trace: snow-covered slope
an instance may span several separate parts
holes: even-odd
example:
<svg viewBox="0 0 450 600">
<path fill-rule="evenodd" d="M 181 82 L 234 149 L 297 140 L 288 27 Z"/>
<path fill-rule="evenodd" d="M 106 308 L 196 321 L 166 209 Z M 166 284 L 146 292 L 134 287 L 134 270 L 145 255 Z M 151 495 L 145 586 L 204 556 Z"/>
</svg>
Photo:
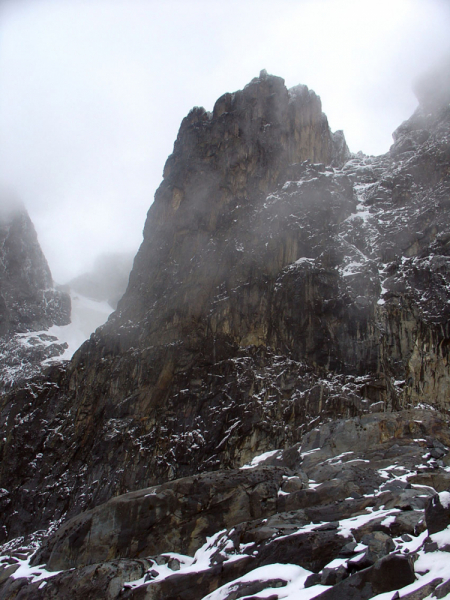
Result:
<svg viewBox="0 0 450 600">
<path fill-rule="evenodd" d="M 40 373 L 44 368 L 62 361 L 71 359 L 74 353 L 95 330 L 107 320 L 113 309 L 106 301 L 96 301 L 71 291 L 71 301 L 72 305 L 71 322 L 67 325 L 54 325 L 47 329 L 16 334 L 0 342 L 0 389 L 9 389 L 15 384 L 34 377 Z"/>
<path fill-rule="evenodd" d="M 50 360 L 70 360 L 75 352 L 81 345 L 97 328 L 106 322 L 113 309 L 107 301 L 97 301 L 75 292 L 71 292 L 72 309 L 71 320 L 71 324 L 64 326 L 59 326 L 55 325 L 48 330 L 48 334 L 57 338 L 59 343 L 68 344 L 63 354 Z"/>
</svg>

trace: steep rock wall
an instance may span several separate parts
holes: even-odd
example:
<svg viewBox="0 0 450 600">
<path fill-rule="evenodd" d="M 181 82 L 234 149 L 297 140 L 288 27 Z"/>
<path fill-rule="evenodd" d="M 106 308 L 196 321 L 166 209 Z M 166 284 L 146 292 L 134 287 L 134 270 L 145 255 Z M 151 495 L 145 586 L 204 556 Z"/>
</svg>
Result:
<svg viewBox="0 0 450 600">
<path fill-rule="evenodd" d="M 201 471 L 237 467 L 262 451 L 294 444 L 318 422 L 374 411 L 394 409 L 421 402 L 448 408 L 447 315 L 450 297 L 448 263 L 449 107 L 430 113 L 419 112 L 398 131 L 391 153 L 382 157 L 349 156 L 341 136 L 330 134 L 317 97 L 302 86 L 288 93 L 281 80 L 263 73 L 241 92 L 222 96 L 211 114 L 196 108 L 185 118 L 145 225 L 143 244 L 136 258 L 127 291 L 110 320 L 77 352 L 70 365 L 2 399 L 1 466 L 4 537 L 11 537 L 93 507 L 115 495 Z"/>
<path fill-rule="evenodd" d="M 50 269 L 38 241 L 33 224 L 26 210 L 20 202 L 11 200 L 8 195 L 1 195 L 0 200 L 0 394 L 13 386 L 33 377 L 40 372 L 45 360 L 61 355 L 66 347 L 57 342 L 56 337 L 47 335 L 46 330 L 53 325 L 65 325 L 70 322 L 71 304 L 69 295 L 54 288 Z M 39 332 L 34 336 L 30 332 Z"/>
<path fill-rule="evenodd" d="M 53 324 L 67 324 L 70 320 L 70 301 L 67 296 L 54 291 L 50 269 L 38 242 L 36 232 L 27 212 L 22 206 L 4 202 L 2 197 L 2 205 L 0 209 L 0 335 L 11 334 L 46 328 Z"/>
</svg>

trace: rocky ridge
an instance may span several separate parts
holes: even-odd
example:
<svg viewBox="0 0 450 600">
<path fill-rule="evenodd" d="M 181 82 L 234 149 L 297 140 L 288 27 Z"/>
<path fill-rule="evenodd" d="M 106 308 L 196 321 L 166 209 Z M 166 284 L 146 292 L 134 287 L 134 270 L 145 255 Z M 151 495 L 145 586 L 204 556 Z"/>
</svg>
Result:
<svg viewBox="0 0 450 600">
<path fill-rule="evenodd" d="M 45 333 L 52 325 L 67 325 L 70 321 L 70 299 L 67 294 L 55 289 L 48 264 L 39 245 L 34 227 L 26 210 L 19 202 L 5 196 L 1 198 L 0 211 L 0 391 L 7 389 L 16 383 L 31 378 L 40 372 L 42 363 L 47 359 L 61 355 L 64 349 L 55 337 Z"/>
<path fill-rule="evenodd" d="M 28 535 L 4 548 L 28 547 L 44 536 L 37 529 L 59 530 L 44 543 L 32 562 L 46 561 L 51 568 L 76 569 L 40 583 L 9 577 L 5 595 L 22 586 L 22 597 L 59 597 L 63 585 L 87 591 L 97 577 L 114 597 L 201 597 L 232 580 L 244 579 L 210 598 L 248 597 L 274 587 L 272 598 L 281 598 L 293 581 L 306 597 L 351 597 L 348 585 L 366 589 L 367 598 L 415 584 L 413 564 L 404 554 L 413 553 L 420 566 L 430 542 L 439 556 L 447 544 L 429 541 L 419 525 L 427 498 L 448 489 L 445 457 L 448 450 L 448 314 L 449 295 L 447 203 L 450 196 L 450 122 L 448 106 L 422 104 L 412 118 L 397 130 L 390 154 L 381 157 L 349 156 L 342 134 L 331 134 L 317 97 L 303 86 L 287 92 L 281 79 L 263 73 L 242 91 L 219 98 L 212 113 L 195 108 L 183 122 L 148 219 L 127 290 L 115 314 L 76 354 L 71 364 L 2 397 L 2 464 L 3 540 Z M 346 520 L 377 515 L 383 522 L 366 541 L 336 532 L 350 526 Z M 268 586 L 247 573 L 280 561 L 279 556 L 289 556 L 291 571 Z M 374 554 L 361 570 L 345 561 L 334 567 L 343 546 L 365 544 Z M 260 454 L 280 447 L 280 461 L 242 473 L 234 470 Z M 379 572 L 398 571 L 406 576 L 385 590 L 375 586 Z M 365 438 L 366 449 L 354 450 L 368 423 L 376 423 L 377 436 Z M 327 562 L 311 563 L 316 547 L 331 547 Z M 394 532 L 385 523 L 401 513 L 409 513 Z M 443 413 L 419 411 L 410 417 L 406 409 L 425 404 Z M 286 530 L 293 532 L 295 551 L 283 546 Z M 397 534 L 413 538 L 404 553 Z M 334 429 L 328 424 L 342 417 L 353 419 Z M 166 577 L 171 569 L 178 559 L 180 575 Z M 133 534 L 132 524 L 137 518 L 142 535 Z M 315 450 L 325 446 L 328 430 L 330 453 Z M 307 557 L 298 563 L 302 543 Z M 318 521 L 332 522 L 317 531 Z M 345 441 L 346 426 L 354 433 Z M 329 591 L 314 585 L 335 585 Z M 392 505 L 385 494 L 394 491 Z M 238 524 L 239 540 L 232 538 Z M 393 479 L 387 488 L 381 479 Z M 214 539 L 202 546 L 206 535 Z"/>
</svg>

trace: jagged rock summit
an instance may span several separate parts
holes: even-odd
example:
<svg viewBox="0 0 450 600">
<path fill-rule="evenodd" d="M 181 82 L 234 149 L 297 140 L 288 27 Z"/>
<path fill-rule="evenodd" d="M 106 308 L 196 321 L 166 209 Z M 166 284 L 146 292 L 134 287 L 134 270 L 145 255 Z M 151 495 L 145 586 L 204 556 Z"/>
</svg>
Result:
<svg viewBox="0 0 450 600">
<path fill-rule="evenodd" d="M 32 563 L 45 562 L 53 569 L 76 567 L 43 586 L 35 578 L 19 585 L 20 577 L 8 577 L 5 599 L 21 585 L 23 597 L 64 597 L 63 593 L 93 593 L 98 579 L 110 598 L 217 598 L 249 597 L 271 588 L 272 598 L 291 597 L 275 590 L 297 585 L 299 590 L 317 586 L 311 596 L 367 598 L 411 585 L 426 568 L 426 550 L 445 553 L 445 535 L 427 540 L 423 521 L 426 498 L 440 492 L 438 503 L 446 510 L 448 481 L 449 323 L 450 290 L 448 209 L 450 194 L 450 114 L 448 105 L 423 106 L 397 130 L 391 152 L 380 157 L 350 156 L 342 134 L 331 134 L 318 97 L 302 85 L 287 91 L 282 79 L 262 73 L 242 91 L 220 97 L 211 113 L 195 107 L 183 121 L 145 225 L 143 242 L 135 260 L 128 288 L 111 318 L 79 349 L 70 364 L 2 397 L 1 463 L 0 468 L 3 541 L 19 537 L 22 546 L 47 538 Z M 236 470 L 265 451 L 273 455 L 255 469 Z M 264 566 L 289 562 L 272 576 L 257 577 Z M 429 594 L 443 583 L 421 579 Z M 414 553 L 422 571 L 416 570 L 408 555 Z"/>
<path fill-rule="evenodd" d="M 135 322 L 149 319 L 149 307 L 158 302 L 158 316 L 168 333 L 158 332 L 158 343 L 162 343 L 160 335 L 179 341 L 186 321 L 196 322 L 207 317 L 208 303 L 215 297 L 217 287 L 224 284 L 239 264 L 239 275 L 233 273 L 230 286 L 247 280 L 252 263 L 258 269 L 264 268 L 268 274 L 290 260 L 290 256 L 277 255 L 269 244 L 263 257 L 256 255 L 262 237 L 269 237 L 269 224 L 258 216 L 257 205 L 290 177 L 289 168 L 305 161 L 327 165 L 341 165 L 350 156 L 342 132 L 331 133 L 318 96 L 304 85 L 287 90 L 282 79 L 263 72 L 256 78 L 241 91 L 223 96 L 217 101 L 211 114 L 200 108 L 194 108 L 183 121 L 173 151 L 164 168 L 164 179 L 156 194 L 144 230 L 144 240 L 136 258 L 128 290 L 119 307 L 118 318 Z M 248 345 L 240 322 L 234 333 L 241 345 Z M 282 248 L 282 252 L 296 254 L 296 249 Z M 170 301 L 162 303 L 162 297 L 170 297 Z M 267 261 L 266 267 L 260 264 L 261 259 Z M 257 339 L 252 330 L 248 335 Z"/>
<path fill-rule="evenodd" d="M 38 242 L 34 227 L 26 210 L 22 204 L 2 197 L 0 205 L 0 335 L 23 333 L 48 327 L 54 324 L 66 324 L 70 317 L 70 304 L 67 306 L 67 297 L 54 290 L 52 276 L 47 262 Z"/>
<path fill-rule="evenodd" d="M 71 301 L 68 295 L 55 289 L 48 264 L 39 244 L 34 226 L 23 204 L 3 191 L 0 200 L 0 388 L 0 392 L 17 382 L 31 377 L 39 372 L 41 361 L 59 354 L 64 350 L 55 338 L 42 333 L 53 325 L 67 325 L 70 321 Z M 40 336 L 27 335 L 32 332 L 41 332 Z"/>
<path fill-rule="evenodd" d="M 106 500 L 111 494 L 190 473 L 195 462 L 201 470 L 239 464 L 269 443 L 261 427 L 266 411 L 257 391 L 249 396 L 252 374 L 258 362 L 278 373 L 287 360 L 294 381 L 305 376 L 308 389 L 315 378 L 296 357 L 278 357 L 268 347 L 270 297 L 280 271 L 303 252 L 309 233 L 298 243 L 298 224 L 285 236 L 289 212 L 278 215 L 278 198 L 269 194 L 280 191 L 296 169 L 322 173 L 316 180 L 326 187 L 324 199 L 307 195 L 311 207 L 300 207 L 326 223 L 350 213 L 356 202 L 342 191 L 351 189 L 347 176 L 332 179 L 333 164 L 342 164 L 348 153 L 342 136 L 331 134 L 318 97 L 302 85 L 289 92 L 280 78 L 261 74 L 242 91 L 219 98 L 212 114 L 195 108 L 182 123 L 173 153 L 167 161 L 164 180 L 157 192 L 145 226 L 143 244 L 135 260 L 129 286 L 114 317 L 82 347 L 67 370 L 38 394 L 41 418 L 50 410 L 64 431 L 55 441 L 65 456 L 65 476 L 102 480 L 95 502 Z M 5 488 L 21 491 L 25 466 L 34 461 L 34 447 L 48 445 L 48 430 L 38 431 L 35 445 L 21 444 L 15 434 L 6 440 L 5 456 L 16 447 L 24 469 L 4 465 Z M 45 465 L 32 474 L 32 489 L 40 489 L 47 477 L 63 483 L 59 451 L 45 455 Z M 28 513 L 55 520 L 53 508 L 46 514 L 44 497 L 24 495 Z M 76 512 L 87 506 L 82 484 L 72 493 L 72 484 L 60 488 Z M 248 430 L 239 448 L 227 432 L 245 415 L 242 426 Z M 292 433 L 278 419 L 281 404 L 269 420 L 277 419 L 277 444 Z M 101 457 L 98 476 L 84 470 L 84 466 L 97 451 Z M 14 518 L 7 535 L 21 531 L 20 519 Z M 240 380 L 231 403 L 223 384 L 235 386 Z M 143 435 L 142 454 L 133 452 Z M 330 213 L 327 204 L 331 197 L 336 204 Z M 212 379 L 205 387 L 202 378 Z M 36 499 L 43 510 L 34 508 Z M 74 459 L 77 466 L 66 468 Z M 295 420 L 303 423 L 303 413 Z"/>
</svg>

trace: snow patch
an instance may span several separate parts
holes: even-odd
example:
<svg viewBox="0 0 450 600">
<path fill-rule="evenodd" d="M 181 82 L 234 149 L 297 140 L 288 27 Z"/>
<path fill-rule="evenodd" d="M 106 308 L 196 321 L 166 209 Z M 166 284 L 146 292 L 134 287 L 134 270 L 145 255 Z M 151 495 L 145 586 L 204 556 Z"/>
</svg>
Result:
<svg viewBox="0 0 450 600">
<path fill-rule="evenodd" d="M 450 492 L 446 491 L 444 491 L 439 493 L 439 497 L 440 503 L 443 507 L 443 508 L 448 509 L 450 506 Z"/>
<path fill-rule="evenodd" d="M 278 450 L 269 451 L 262 454 L 253 458 L 251 462 L 247 464 L 239 468 L 241 469 L 249 469 L 254 468 L 260 464 L 260 463 L 282 451 Z"/>
<path fill-rule="evenodd" d="M 62 355 L 48 360 L 45 362 L 58 362 L 62 360 L 70 360 L 75 352 L 90 336 L 97 328 L 105 323 L 109 316 L 113 311 L 112 307 L 105 301 L 96 301 L 76 293 L 71 292 L 72 307 L 71 324 L 64 326 L 53 325 L 47 332 L 48 334 L 56 337 L 60 343 L 67 343 L 68 347 Z"/>
</svg>

